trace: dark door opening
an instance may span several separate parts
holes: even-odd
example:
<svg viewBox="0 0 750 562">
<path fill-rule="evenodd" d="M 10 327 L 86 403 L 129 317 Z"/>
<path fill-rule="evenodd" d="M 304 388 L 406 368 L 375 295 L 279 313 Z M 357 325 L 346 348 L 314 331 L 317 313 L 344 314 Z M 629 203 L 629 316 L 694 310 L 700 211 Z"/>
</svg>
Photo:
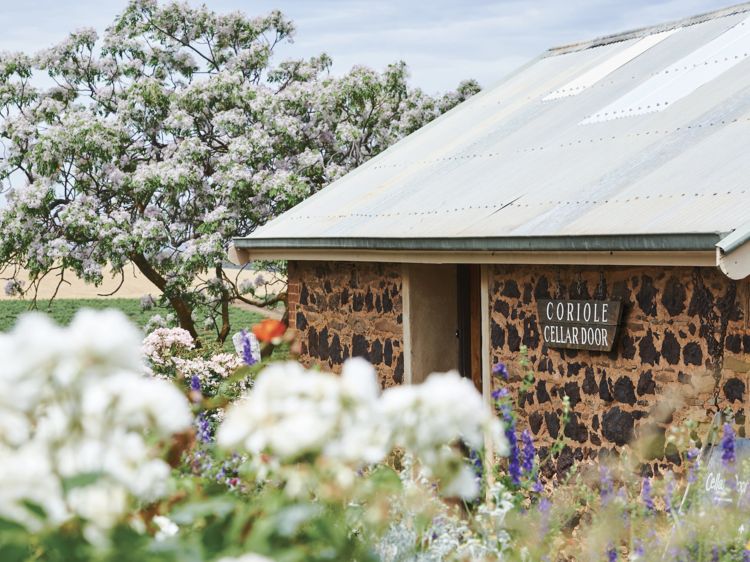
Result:
<svg viewBox="0 0 750 562">
<path fill-rule="evenodd" d="M 471 379 L 478 391 L 482 393 L 481 334 L 481 297 L 480 266 L 476 264 L 458 264 L 457 269 L 457 282 L 458 326 L 457 335 L 459 352 L 458 363 L 460 376 Z"/>
</svg>

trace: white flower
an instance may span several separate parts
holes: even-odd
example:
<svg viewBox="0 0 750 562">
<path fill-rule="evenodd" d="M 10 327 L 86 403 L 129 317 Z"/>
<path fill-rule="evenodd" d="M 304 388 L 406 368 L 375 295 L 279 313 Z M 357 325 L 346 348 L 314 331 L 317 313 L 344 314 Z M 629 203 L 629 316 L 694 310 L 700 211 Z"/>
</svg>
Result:
<svg viewBox="0 0 750 562">
<path fill-rule="evenodd" d="M 454 441 L 459 437 L 472 447 L 478 450 L 483 444 L 484 433 L 488 431 L 494 437 L 497 453 L 501 455 L 507 454 L 508 446 L 503 434 L 501 425 L 470 380 L 463 378 L 455 371 L 442 374 L 434 372 L 422 384 L 391 387 L 383 393 L 381 408 L 382 415 L 391 420 L 394 426 L 394 442 L 420 458 L 423 462 L 430 464 L 437 461 L 439 450 L 443 445 Z"/>
<path fill-rule="evenodd" d="M 393 444 L 400 445 L 439 473 L 454 454 L 445 446 L 460 438 L 475 448 L 480 448 L 487 431 L 495 438 L 498 454 L 506 454 L 507 445 L 502 434 L 502 426 L 470 382 L 455 373 L 433 374 L 421 385 L 389 388 L 380 397 L 375 373 L 371 365 L 361 358 L 345 362 L 341 377 L 328 373 L 307 371 L 297 363 L 273 364 L 260 373 L 253 388 L 240 401 L 228 409 L 225 422 L 218 429 L 218 443 L 229 448 L 241 448 L 251 453 L 271 452 L 283 461 L 291 461 L 307 454 L 320 454 L 351 466 L 379 462 L 390 452 Z M 462 495 L 471 496 L 463 478 L 456 483 Z M 453 471 L 450 477 L 466 477 Z"/>
<path fill-rule="evenodd" d="M 160 528 L 155 535 L 156 540 L 160 541 L 172 536 L 174 536 L 178 533 L 179 529 L 178 525 L 176 524 L 167 517 L 158 515 L 153 517 L 152 521 Z"/>
<path fill-rule="evenodd" d="M 189 405 L 183 393 L 170 383 L 141 377 L 139 354 L 141 332 L 120 312 L 83 310 L 76 315 L 68 328 L 59 327 L 45 316 L 33 314 L 24 315 L 10 333 L 0 337 L 0 356 L 3 360 L 0 378 L 0 513 L 37 530 L 44 524 L 56 525 L 75 514 L 89 521 L 87 532 L 93 537 L 103 537 L 101 530 L 112 526 L 133 509 L 136 501 L 153 501 L 164 495 L 171 468 L 158 457 L 158 449 L 147 443 L 144 436 L 165 441 L 190 427 L 192 418 Z M 48 515 L 45 523 L 22 505 L 24 500 L 40 506 Z"/>
<path fill-rule="evenodd" d="M 273 560 L 267 557 L 258 554 L 252 553 L 247 553 L 235 558 L 225 557 L 218 560 L 217 562 L 274 562 Z"/>
<path fill-rule="evenodd" d="M 258 376 L 253 389 L 244 400 L 228 409 L 226 419 L 218 431 L 218 441 L 229 448 L 241 446 L 250 453 L 258 453 L 269 450 L 286 459 L 293 459 L 308 453 L 320 452 L 338 422 L 341 407 L 340 388 L 335 376 L 331 374 L 307 371 L 298 363 L 271 364 Z"/>
</svg>

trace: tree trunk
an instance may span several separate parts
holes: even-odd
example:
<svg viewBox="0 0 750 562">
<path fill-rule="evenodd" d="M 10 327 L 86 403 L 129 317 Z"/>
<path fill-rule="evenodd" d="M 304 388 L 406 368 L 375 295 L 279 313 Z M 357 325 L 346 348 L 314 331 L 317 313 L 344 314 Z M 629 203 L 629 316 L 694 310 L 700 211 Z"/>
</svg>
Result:
<svg viewBox="0 0 750 562">
<path fill-rule="evenodd" d="M 181 327 L 190 333 L 195 342 L 196 347 L 201 347 L 192 317 L 192 311 L 178 294 L 167 297 L 178 317 Z M 143 254 L 134 252 L 129 256 L 133 262 L 146 277 L 150 281 L 163 292 L 167 285 L 166 281 L 152 266 Z"/>
<path fill-rule="evenodd" d="M 229 291 L 223 286 L 222 291 L 221 305 L 222 309 L 222 327 L 218 335 L 217 341 L 223 345 L 230 331 L 229 314 L 228 305 L 229 307 Z M 222 266 L 217 264 L 216 269 L 216 276 L 223 284 Z"/>
</svg>

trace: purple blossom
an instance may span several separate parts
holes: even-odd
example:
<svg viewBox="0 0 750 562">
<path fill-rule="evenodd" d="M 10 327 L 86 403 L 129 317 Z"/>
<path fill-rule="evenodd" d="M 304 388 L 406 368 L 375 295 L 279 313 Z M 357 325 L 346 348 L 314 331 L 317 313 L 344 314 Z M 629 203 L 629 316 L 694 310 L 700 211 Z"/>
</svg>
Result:
<svg viewBox="0 0 750 562">
<path fill-rule="evenodd" d="M 651 515 L 655 514 L 655 509 L 653 495 L 653 489 L 649 478 L 643 478 L 642 496 L 643 502 L 648 514 Z"/>
<path fill-rule="evenodd" d="M 531 492 L 537 493 L 541 493 L 545 490 L 544 489 L 540 482 L 539 477 L 537 476 L 530 489 Z"/>
<path fill-rule="evenodd" d="M 255 359 L 252 354 L 252 344 L 249 336 L 247 331 L 243 329 L 241 333 L 240 340 L 242 343 L 242 355 L 243 361 L 247 366 L 251 366 L 256 363 Z"/>
<path fill-rule="evenodd" d="M 670 470 L 667 474 L 668 481 L 665 492 L 665 497 L 664 497 L 666 512 L 671 516 L 673 516 L 673 498 L 675 483 Z"/>
<path fill-rule="evenodd" d="M 607 562 L 616 562 L 618 559 L 618 554 L 617 549 L 614 543 L 610 542 L 607 546 L 606 557 Z"/>
<path fill-rule="evenodd" d="M 544 540 L 549 531 L 549 523 L 550 515 L 551 503 L 548 499 L 543 497 L 539 502 L 537 508 L 537 512 L 541 515 L 540 519 L 539 534 L 540 540 Z"/>
<path fill-rule="evenodd" d="M 210 423 L 205 417 L 204 413 L 202 411 L 196 418 L 195 422 L 197 429 L 197 439 L 201 442 L 206 444 L 211 443 L 210 428 Z"/>
<path fill-rule="evenodd" d="M 194 391 L 201 391 L 201 386 L 199 378 L 197 374 L 193 374 L 191 378 L 191 390 Z"/>
<path fill-rule="evenodd" d="M 600 467 L 601 478 L 600 476 L 601 490 L 601 504 L 602 508 L 605 508 L 614 496 L 610 468 L 603 464 Z"/>
<path fill-rule="evenodd" d="M 496 400 L 507 397 L 509 393 L 508 389 L 506 388 L 501 388 L 497 389 L 491 393 L 491 397 L 495 400 Z"/>
<path fill-rule="evenodd" d="M 626 489 L 622 488 L 617 491 L 617 497 L 621 500 L 623 505 L 627 505 L 627 494 Z M 622 519 L 625 529 L 629 529 L 629 513 L 626 508 L 620 515 L 620 519 Z"/>
<path fill-rule="evenodd" d="M 736 473 L 736 460 L 734 444 L 735 433 L 730 423 L 724 423 L 723 430 L 723 436 L 721 444 L 723 450 L 722 457 L 722 463 L 725 470 L 728 475 L 727 482 L 727 486 L 733 490 L 736 486 L 736 481 L 731 476 Z"/>
<path fill-rule="evenodd" d="M 537 509 L 539 513 L 544 514 L 548 514 L 550 510 L 552 504 L 551 503 L 547 498 L 543 498 L 539 501 Z"/>
<path fill-rule="evenodd" d="M 498 374 L 502 376 L 504 380 L 508 381 L 508 372 L 506 366 L 501 362 L 496 363 L 493 368 L 493 373 Z"/>
<path fill-rule="evenodd" d="M 524 448 L 523 453 L 523 460 L 522 467 L 525 473 L 529 474 L 533 471 L 535 464 L 535 456 L 536 454 L 532 435 L 530 429 L 526 428 L 522 433 L 521 437 Z"/>
<path fill-rule="evenodd" d="M 505 433 L 510 445 L 510 451 L 508 467 L 508 472 L 512 479 L 512 483 L 516 486 L 520 486 L 522 473 L 519 456 L 520 452 L 517 442 L 516 423 L 511 414 L 511 410 L 509 405 L 505 404 L 500 408 L 506 425 Z"/>
</svg>

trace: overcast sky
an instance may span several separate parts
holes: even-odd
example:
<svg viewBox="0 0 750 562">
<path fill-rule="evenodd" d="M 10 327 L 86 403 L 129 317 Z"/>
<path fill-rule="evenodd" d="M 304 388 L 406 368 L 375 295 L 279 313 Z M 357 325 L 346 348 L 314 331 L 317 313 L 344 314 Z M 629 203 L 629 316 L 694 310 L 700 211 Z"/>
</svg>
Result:
<svg viewBox="0 0 750 562">
<path fill-rule="evenodd" d="M 325 51 L 334 58 L 334 73 L 343 73 L 357 63 L 380 69 L 393 61 L 404 60 L 412 69 L 412 84 L 432 93 L 453 89 L 462 78 L 476 78 L 485 87 L 552 46 L 556 46 L 702 13 L 731 5 L 731 0 L 629 0 L 625 1 L 567 0 L 484 1 L 478 0 L 206 0 L 207 6 L 217 12 L 240 11 L 256 15 L 278 8 L 296 22 L 298 30 L 294 43 L 277 49 L 276 61 L 289 57 L 309 57 Z M 77 27 L 93 27 L 102 32 L 125 5 L 125 0 L 0 0 L 0 49 L 32 52 L 59 41 Z"/>
</svg>

